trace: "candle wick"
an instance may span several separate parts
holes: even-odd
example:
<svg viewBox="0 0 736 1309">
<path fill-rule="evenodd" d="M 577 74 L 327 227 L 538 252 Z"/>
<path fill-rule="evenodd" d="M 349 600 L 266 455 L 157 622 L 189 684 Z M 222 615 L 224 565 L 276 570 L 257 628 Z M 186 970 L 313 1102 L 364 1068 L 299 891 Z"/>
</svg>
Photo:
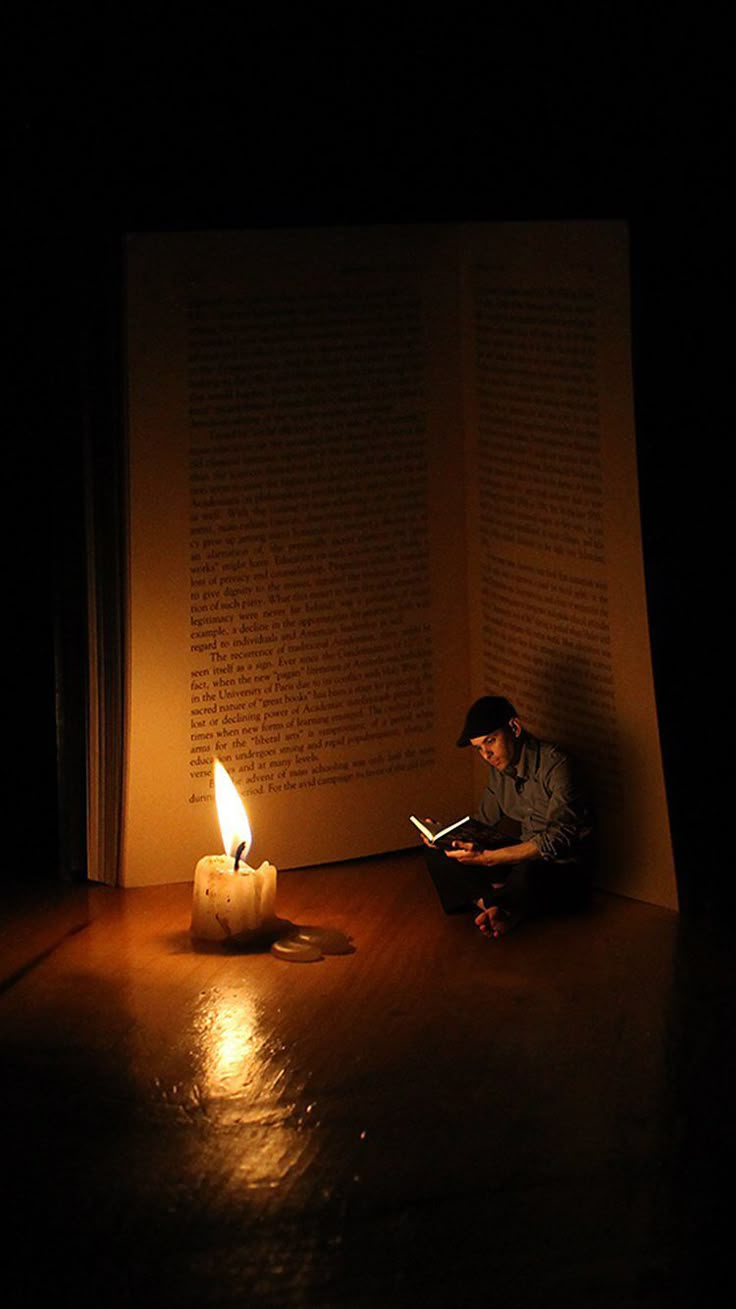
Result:
<svg viewBox="0 0 736 1309">
<path fill-rule="evenodd" d="M 244 850 L 246 845 L 246 841 L 244 840 L 238 845 L 235 856 L 234 867 L 234 871 L 238 871 L 239 861 Z"/>
</svg>

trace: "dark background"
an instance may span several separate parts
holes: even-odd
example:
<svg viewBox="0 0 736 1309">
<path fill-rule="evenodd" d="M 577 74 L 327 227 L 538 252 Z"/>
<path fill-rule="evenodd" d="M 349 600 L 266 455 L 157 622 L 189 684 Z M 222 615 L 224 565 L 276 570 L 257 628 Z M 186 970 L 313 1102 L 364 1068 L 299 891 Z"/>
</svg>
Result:
<svg viewBox="0 0 736 1309">
<path fill-rule="evenodd" d="M 731 908 L 728 794 L 730 700 L 731 506 L 727 408 L 726 264 L 731 239 L 725 179 L 729 114 L 719 32 L 695 30 L 655 7 L 629 24 L 618 10 L 599 7 L 584 21 L 561 9 L 543 22 L 534 10 L 517 9 L 515 19 L 441 17 L 414 30 L 411 19 L 357 6 L 340 25 L 278 13 L 241 31 L 214 17 L 206 30 L 100 15 L 97 26 L 66 16 L 17 28 L 13 49 L 17 73 L 12 116 L 7 284 L 13 304 L 3 484 L 7 629 L 4 670 L 6 802 L 3 872 L 10 876 L 76 876 L 83 872 L 82 828 L 85 632 L 85 444 L 99 481 L 114 488 L 122 429 L 122 237 L 135 230 L 462 220 L 625 219 L 631 240 L 633 357 L 644 549 L 660 729 L 683 907 L 694 913 Z"/>
</svg>

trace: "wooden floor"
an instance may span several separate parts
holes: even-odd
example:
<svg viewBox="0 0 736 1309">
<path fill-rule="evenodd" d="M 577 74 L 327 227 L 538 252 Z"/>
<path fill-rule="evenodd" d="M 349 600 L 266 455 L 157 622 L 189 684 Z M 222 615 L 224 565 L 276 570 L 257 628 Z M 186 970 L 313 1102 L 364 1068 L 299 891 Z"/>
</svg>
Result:
<svg viewBox="0 0 736 1309">
<path fill-rule="evenodd" d="M 603 895 L 585 916 L 531 924 L 500 942 L 482 939 L 467 916 L 444 916 L 417 856 L 406 855 L 281 875 L 278 913 L 295 924 L 336 927 L 351 938 L 352 952 L 308 964 L 288 964 L 269 954 L 196 950 L 188 936 L 191 886 L 122 891 L 89 888 L 86 927 L 75 918 L 23 967 L 6 968 L 0 999 L 1 1075 L 6 1205 L 3 1304 L 36 1306 L 50 1301 L 107 1306 L 482 1306 L 662 1306 L 698 1304 L 730 1228 L 714 1188 L 729 1177 L 735 1158 L 730 1104 L 734 1021 L 731 936 L 711 926 L 686 924 L 669 911 Z"/>
</svg>

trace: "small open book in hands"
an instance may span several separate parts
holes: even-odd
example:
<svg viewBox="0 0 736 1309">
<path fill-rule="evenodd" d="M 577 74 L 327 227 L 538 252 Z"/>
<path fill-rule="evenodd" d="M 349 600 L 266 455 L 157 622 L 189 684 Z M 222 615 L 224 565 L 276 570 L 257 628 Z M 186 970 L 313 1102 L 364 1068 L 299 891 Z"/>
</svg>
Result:
<svg viewBox="0 0 736 1309">
<path fill-rule="evenodd" d="M 493 829 L 482 822 L 468 816 L 449 824 L 434 823 L 419 819 L 412 814 L 409 819 L 431 844 L 439 848 L 451 848 L 455 841 L 469 842 L 481 848 L 495 844 Z"/>
</svg>

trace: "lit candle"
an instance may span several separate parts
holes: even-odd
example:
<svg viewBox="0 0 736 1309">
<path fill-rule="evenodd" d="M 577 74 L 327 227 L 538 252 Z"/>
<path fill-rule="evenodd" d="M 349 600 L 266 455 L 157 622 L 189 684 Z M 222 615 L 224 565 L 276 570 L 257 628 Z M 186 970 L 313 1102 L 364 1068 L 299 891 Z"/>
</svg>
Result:
<svg viewBox="0 0 736 1309">
<path fill-rule="evenodd" d="M 243 803 L 228 773 L 219 760 L 215 760 L 215 797 L 225 853 L 201 858 L 195 868 L 191 933 L 195 939 L 212 941 L 245 940 L 260 933 L 274 918 L 277 869 L 265 860 L 257 870 L 244 863 L 253 838 Z"/>
</svg>

